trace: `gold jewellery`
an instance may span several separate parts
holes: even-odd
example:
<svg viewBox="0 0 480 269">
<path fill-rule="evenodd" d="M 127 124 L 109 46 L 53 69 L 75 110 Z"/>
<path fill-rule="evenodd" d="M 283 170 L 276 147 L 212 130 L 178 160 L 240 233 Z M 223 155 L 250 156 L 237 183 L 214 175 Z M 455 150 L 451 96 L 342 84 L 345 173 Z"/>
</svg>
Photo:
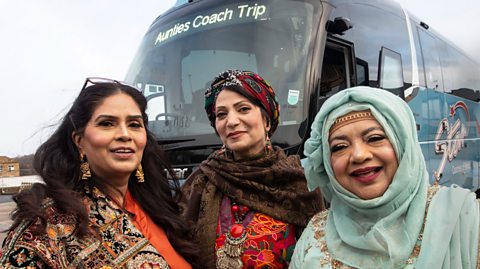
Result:
<svg viewBox="0 0 480 269">
<path fill-rule="evenodd" d="M 241 257 L 244 251 L 244 243 L 247 238 L 246 226 L 245 228 L 243 221 L 248 213 L 250 209 L 246 206 L 240 206 L 233 202 L 232 201 L 231 210 L 235 218 L 235 222 L 225 234 L 225 244 L 216 251 L 217 258 L 216 265 L 217 269 L 239 269 L 243 268 L 243 263 Z"/>
<path fill-rule="evenodd" d="M 92 176 L 89 163 L 88 162 L 83 154 L 81 154 L 80 159 L 81 160 L 80 169 L 81 174 L 80 175 L 82 180 L 87 180 L 92 177 Z M 145 182 L 144 173 L 141 164 L 139 164 L 136 170 L 135 176 L 136 176 L 139 183 L 141 183 Z"/>
<path fill-rule="evenodd" d="M 364 120 L 376 120 L 372 114 L 369 110 L 364 110 L 366 111 L 354 111 L 340 117 L 336 119 L 330 129 L 330 133 L 332 133 L 339 128 L 352 123 Z"/>
<path fill-rule="evenodd" d="M 135 175 L 137 178 L 139 183 L 141 183 L 145 182 L 143 169 L 141 163 L 139 163 L 139 164 L 136 171 Z"/>
<path fill-rule="evenodd" d="M 91 173 L 89 164 L 86 158 L 83 154 L 80 155 L 81 165 L 80 163 L 81 179 L 84 180 L 88 180 L 92 175 Z"/>
</svg>

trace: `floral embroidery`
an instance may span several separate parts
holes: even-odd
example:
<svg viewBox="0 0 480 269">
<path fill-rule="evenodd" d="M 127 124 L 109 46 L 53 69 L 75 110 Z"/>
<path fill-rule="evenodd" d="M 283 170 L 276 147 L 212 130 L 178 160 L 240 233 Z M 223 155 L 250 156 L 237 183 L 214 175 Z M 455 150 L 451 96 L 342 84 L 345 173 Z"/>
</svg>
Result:
<svg viewBox="0 0 480 269">
<path fill-rule="evenodd" d="M 104 269 L 115 268 L 153 268 L 166 269 L 170 268 L 166 261 L 133 224 L 130 219 L 116 204 L 111 201 L 102 193 L 95 187 L 91 192 L 86 191 L 84 202 L 89 213 L 91 235 L 81 239 L 72 234 L 76 226 L 75 216 L 60 213 L 53 205 L 52 201 L 48 199 L 44 202 L 45 213 L 48 220 L 45 234 L 36 235 L 32 232 L 36 223 L 22 223 L 7 235 L 0 261 L 0 268 L 100 268 Z"/>
<path fill-rule="evenodd" d="M 296 242 L 295 237 L 295 230 L 294 226 L 275 219 L 267 215 L 260 213 L 255 213 L 252 219 L 246 227 L 247 239 L 244 244 L 244 252 L 242 256 L 243 268 L 266 268 L 270 269 L 279 268 L 287 268 Z M 220 232 L 220 220 L 217 229 L 216 249 L 223 247 L 225 240 L 225 235 Z"/>
<path fill-rule="evenodd" d="M 354 267 L 348 266 L 337 260 L 332 256 L 328 250 L 327 244 L 325 238 L 325 229 L 328 217 L 328 210 L 325 210 L 313 216 L 311 222 L 314 233 L 314 237 L 317 241 L 315 246 L 323 253 L 323 258 L 320 259 L 319 264 L 319 268 L 330 264 L 333 269 L 353 269 Z M 419 255 L 421 247 L 421 242 L 423 238 L 423 232 L 426 220 L 428 209 L 431 201 L 433 197 L 440 188 L 437 186 L 431 186 L 428 190 L 427 197 L 427 201 L 425 211 L 425 215 L 423 225 L 420 233 L 417 239 L 417 242 L 411 253 L 410 257 L 404 262 L 408 265 L 414 264 L 415 258 Z"/>
</svg>

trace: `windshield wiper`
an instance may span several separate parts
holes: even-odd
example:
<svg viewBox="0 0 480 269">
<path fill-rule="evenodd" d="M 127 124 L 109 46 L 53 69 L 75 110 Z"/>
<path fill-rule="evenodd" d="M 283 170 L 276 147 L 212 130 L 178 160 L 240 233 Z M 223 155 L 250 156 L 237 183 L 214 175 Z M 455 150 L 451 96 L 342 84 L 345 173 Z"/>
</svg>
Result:
<svg viewBox="0 0 480 269">
<path fill-rule="evenodd" d="M 191 139 L 174 139 L 162 140 L 164 139 L 158 140 L 158 144 L 163 145 L 178 143 L 187 142 L 195 141 L 197 140 L 193 138 Z"/>
<path fill-rule="evenodd" d="M 222 144 L 205 144 L 201 145 L 191 144 L 187 145 L 183 144 L 165 144 L 160 146 L 165 150 L 169 151 L 174 150 L 189 150 L 204 149 L 208 149 L 212 148 L 214 149 L 218 149 L 222 147 Z"/>
</svg>

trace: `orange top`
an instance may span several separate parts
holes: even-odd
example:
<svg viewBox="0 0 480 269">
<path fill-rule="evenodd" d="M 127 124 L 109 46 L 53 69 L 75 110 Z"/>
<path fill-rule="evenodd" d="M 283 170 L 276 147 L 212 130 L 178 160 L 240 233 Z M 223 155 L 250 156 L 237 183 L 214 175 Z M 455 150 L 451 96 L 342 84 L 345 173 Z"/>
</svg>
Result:
<svg viewBox="0 0 480 269">
<path fill-rule="evenodd" d="M 165 233 L 162 228 L 158 227 L 144 211 L 131 195 L 129 191 L 127 191 L 124 200 L 124 206 L 127 211 L 134 214 L 133 223 L 149 241 L 164 258 L 168 264 L 172 269 L 192 269 L 191 265 L 187 262 L 174 250 L 169 241 Z"/>
</svg>

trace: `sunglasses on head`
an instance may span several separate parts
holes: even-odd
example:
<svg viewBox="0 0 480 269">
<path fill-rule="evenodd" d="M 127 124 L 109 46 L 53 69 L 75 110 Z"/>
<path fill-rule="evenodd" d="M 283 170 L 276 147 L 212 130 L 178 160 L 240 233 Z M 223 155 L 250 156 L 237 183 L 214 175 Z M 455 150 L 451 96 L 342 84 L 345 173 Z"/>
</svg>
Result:
<svg viewBox="0 0 480 269">
<path fill-rule="evenodd" d="M 91 85 L 93 85 L 105 83 L 113 83 L 124 86 L 130 87 L 139 91 L 142 92 L 142 90 L 125 82 L 111 79 L 107 78 L 97 77 L 87 77 L 84 84 L 82 90 Z"/>
</svg>

